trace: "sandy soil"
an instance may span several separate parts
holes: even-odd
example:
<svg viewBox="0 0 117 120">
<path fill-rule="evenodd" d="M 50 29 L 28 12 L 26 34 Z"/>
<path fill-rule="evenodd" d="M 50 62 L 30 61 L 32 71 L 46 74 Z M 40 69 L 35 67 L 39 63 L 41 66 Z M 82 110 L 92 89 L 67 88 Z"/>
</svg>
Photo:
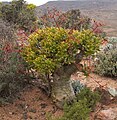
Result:
<svg viewBox="0 0 117 120">
<path fill-rule="evenodd" d="M 42 91 L 37 88 L 28 88 L 27 90 L 21 93 L 22 94 L 20 98 L 20 100 L 16 100 L 13 104 L 9 104 L 5 106 L 0 107 L 0 120 L 46 120 L 46 116 L 51 115 L 49 114 L 53 114 L 55 116 L 59 116 L 62 112 L 62 111 L 57 109 L 55 105 L 51 102 L 51 99 L 46 96 Z"/>
<path fill-rule="evenodd" d="M 100 87 L 100 85 L 106 89 L 109 87 L 112 87 L 117 88 L 117 78 L 113 79 L 108 77 L 103 77 L 96 74 L 92 73 L 87 77 L 82 74 L 84 73 L 78 72 L 71 76 L 71 79 L 76 80 L 80 80 L 81 82 L 82 83 L 88 86 L 89 87 L 91 87 L 93 89 L 97 87 Z"/>
<path fill-rule="evenodd" d="M 17 100 L 15 100 L 13 104 L 9 104 L 5 106 L 0 107 L 0 120 L 47 120 L 46 118 L 48 114 L 52 114 L 52 115 L 57 117 L 61 115 L 62 115 L 62 111 L 56 108 L 56 107 L 51 101 L 51 99 L 46 96 L 39 88 L 35 87 L 29 87 L 25 89 L 24 90 L 21 94 L 20 98 Z M 70 79 L 79 80 L 81 81 L 81 83 L 85 84 L 93 89 L 101 85 L 102 86 L 106 89 L 109 87 L 112 87 L 117 88 L 117 80 L 111 79 L 113 78 L 102 77 L 93 73 L 91 73 L 89 77 L 87 77 L 83 76 L 83 73 L 80 73 L 78 72 L 70 77 L 72 78 Z M 108 107 L 112 105 L 109 105 L 105 107 Z M 90 114 L 94 116 L 94 113 Z M 92 116 L 91 119 L 92 120 L 94 120 Z"/>
</svg>

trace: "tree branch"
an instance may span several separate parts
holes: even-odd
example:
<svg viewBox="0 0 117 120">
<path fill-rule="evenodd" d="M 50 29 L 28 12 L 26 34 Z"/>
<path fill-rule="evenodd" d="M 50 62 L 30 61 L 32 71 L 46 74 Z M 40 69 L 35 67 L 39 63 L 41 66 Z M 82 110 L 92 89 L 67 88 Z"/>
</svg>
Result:
<svg viewBox="0 0 117 120">
<path fill-rule="evenodd" d="M 75 63 L 78 64 L 81 62 L 84 56 L 84 51 L 81 50 L 75 57 Z"/>
</svg>

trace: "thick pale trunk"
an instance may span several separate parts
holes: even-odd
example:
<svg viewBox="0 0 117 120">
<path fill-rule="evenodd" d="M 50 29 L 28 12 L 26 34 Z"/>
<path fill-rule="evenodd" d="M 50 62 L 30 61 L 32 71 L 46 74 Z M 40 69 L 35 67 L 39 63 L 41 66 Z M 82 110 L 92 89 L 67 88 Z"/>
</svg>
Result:
<svg viewBox="0 0 117 120">
<path fill-rule="evenodd" d="M 65 65 L 60 68 L 56 70 L 55 71 L 52 75 L 46 74 L 44 75 L 46 76 L 43 76 L 39 77 L 43 79 L 41 80 L 45 80 L 48 85 L 44 86 L 41 84 L 40 88 L 44 89 L 48 94 L 50 96 L 54 99 L 53 100 L 58 107 L 61 108 L 62 108 L 65 101 L 68 100 L 66 101 L 71 101 L 75 96 L 71 83 L 70 78 L 73 73 L 77 72 L 79 68 L 78 69 L 78 64 L 79 64 L 83 57 L 83 52 L 81 52 L 77 54 L 75 58 L 75 60 L 76 62 L 69 65 Z"/>
<path fill-rule="evenodd" d="M 84 54 L 82 53 L 84 52 L 81 52 L 77 54 L 75 60 L 76 61 L 74 65 L 74 63 L 69 65 L 66 65 L 65 67 L 65 65 L 55 71 L 53 75 L 53 81 L 52 88 L 52 92 L 51 97 L 52 95 L 53 100 L 55 103 L 59 108 L 63 108 L 63 104 L 64 104 L 66 100 L 70 102 L 75 96 L 71 83 L 70 79 L 71 75 L 77 71 L 78 71 L 78 66 L 77 68 L 76 64 L 79 64 L 82 59 Z"/>
<path fill-rule="evenodd" d="M 65 102 L 66 101 L 70 101 L 68 102 L 72 101 L 75 96 L 73 89 L 71 85 L 70 79 L 71 75 L 72 74 L 77 71 L 77 66 L 76 68 L 75 64 L 71 64 L 71 65 L 64 66 L 56 71 L 55 72 L 53 76 L 53 79 L 54 81 L 52 85 L 52 95 L 51 93 L 52 98 L 55 103 L 59 108 L 63 108 L 63 106 Z"/>
</svg>

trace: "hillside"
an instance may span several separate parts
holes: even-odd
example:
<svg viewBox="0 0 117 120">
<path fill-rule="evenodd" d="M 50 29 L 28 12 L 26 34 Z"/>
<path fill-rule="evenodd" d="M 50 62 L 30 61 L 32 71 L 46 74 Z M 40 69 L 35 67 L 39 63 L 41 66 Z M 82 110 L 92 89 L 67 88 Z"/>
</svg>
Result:
<svg viewBox="0 0 117 120">
<path fill-rule="evenodd" d="M 108 36 L 117 36 L 116 34 L 117 32 L 117 21 L 116 23 L 117 19 L 117 0 L 110 0 L 112 1 L 108 0 L 76 0 L 72 1 L 68 0 L 59 0 L 57 1 L 52 1 L 48 2 L 45 4 L 37 7 L 36 12 L 39 17 L 40 15 L 40 10 L 42 13 L 49 8 L 55 8 L 59 10 L 64 12 L 72 9 L 80 9 L 82 13 L 83 14 L 95 19 L 101 21 L 105 24 L 105 28 L 104 28 L 107 33 L 108 31 Z"/>
<path fill-rule="evenodd" d="M 10 2 L 4 1 L 3 0 L 2 4 L 10 4 Z"/>
<path fill-rule="evenodd" d="M 78 8 L 82 10 L 98 10 L 96 9 L 100 10 L 98 9 L 103 10 L 117 10 L 116 5 L 117 7 L 117 1 L 115 0 L 110 0 L 112 1 L 108 0 L 86 0 L 80 1 L 82 0 L 70 1 L 66 1 L 66 0 L 64 1 L 60 0 L 62 1 L 58 0 L 60 1 L 51 1 L 46 3 L 46 4 L 39 6 L 39 9 L 43 9 L 42 10 L 47 8 L 47 7 L 51 8 L 54 7 L 58 9 L 58 10 L 67 11 L 73 9 L 78 9 Z"/>
</svg>

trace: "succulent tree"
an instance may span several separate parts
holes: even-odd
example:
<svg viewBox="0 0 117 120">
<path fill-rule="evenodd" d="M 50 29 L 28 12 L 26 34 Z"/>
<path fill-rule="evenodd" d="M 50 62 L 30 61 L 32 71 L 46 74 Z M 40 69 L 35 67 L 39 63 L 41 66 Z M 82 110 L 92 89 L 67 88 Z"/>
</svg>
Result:
<svg viewBox="0 0 117 120">
<path fill-rule="evenodd" d="M 35 32 L 29 36 L 28 43 L 29 44 L 25 46 L 22 53 L 25 59 L 31 68 L 32 68 L 38 71 L 39 73 L 44 75 L 45 77 L 46 82 L 49 84 L 50 94 L 52 91 L 52 87 L 54 83 L 59 82 L 57 83 L 61 83 L 64 81 L 69 81 L 71 74 L 72 74 L 78 70 L 78 65 L 84 57 L 92 54 L 99 50 L 99 46 L 101 42 L 101 40 L 97 35 L 93 33 L 89 30 L 85 30 L 81 32 L 74 30 L 71 32 L 72 31 L 68 29 L 58 28 L 52 27 L 54 28 L 48 28 L 40 29 Z M 53 84 L 52 82 L 53 80 Z"/>
</svg>

